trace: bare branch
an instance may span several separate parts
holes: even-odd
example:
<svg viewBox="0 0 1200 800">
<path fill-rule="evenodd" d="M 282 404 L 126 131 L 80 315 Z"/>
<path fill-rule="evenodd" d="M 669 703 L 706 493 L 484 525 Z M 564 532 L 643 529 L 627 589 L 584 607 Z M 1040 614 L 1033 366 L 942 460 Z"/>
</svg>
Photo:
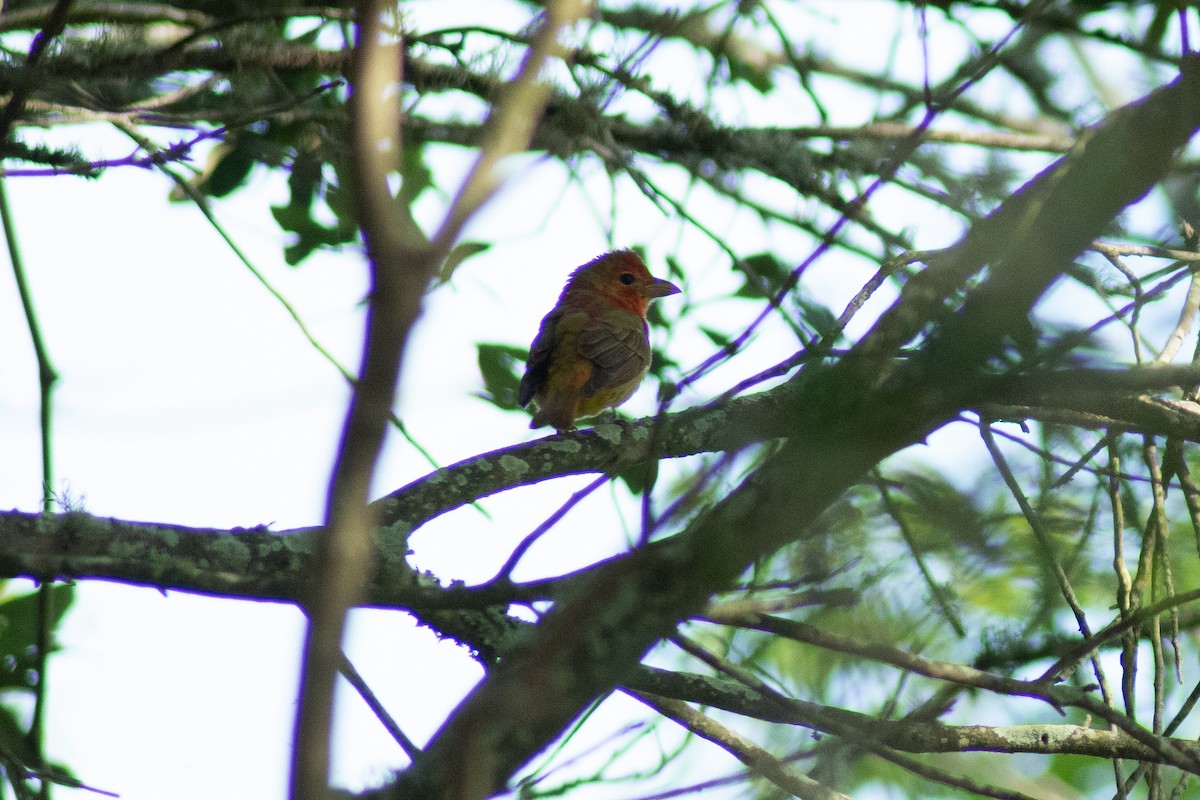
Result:
<svg viewBox="0 0 1200 800">
<path fill-rule="evenodd" d="M 833 790 L 790 768 L 762 748 L 711 718 L 692 709 L 681 701 L 643 693 L 632 693 L 635 697 L 662 715 L 676 722 L 692 732 L 728 751 L 749 768 L 780 788 L 803 800 L 851 800 L 848 796 Z"/>
<path fill-rule="evenodd" d="M 347 610 L 361 601 L 364 580 L 370 568 L 376 516 L 369 497 L 376 462 L 389 421 L 405 345 L 425 288 L 434 271 L 431 265 L 406 259 L 409 249 L 399 234 L 387 180 L 400 150 L 399 100 L 393 90 L 400 78 L 400 43 L 384 39 L 383 16 L 389 6 L 381 0 L 365 0 L 358 6 L 351 112 L 358 221 L 366 241 L 373 283 L 359 377 L 354 387 L 330 481 L 325 527 L 318 535 L 310 593 L 304 598 L 310 621 L 305 642 L 291 768 L 291 797 L 295 800 L 323 800 L 327 792 L 332 724 L 334 681 L 343 661 L 342 638 Z"/>
</svg>

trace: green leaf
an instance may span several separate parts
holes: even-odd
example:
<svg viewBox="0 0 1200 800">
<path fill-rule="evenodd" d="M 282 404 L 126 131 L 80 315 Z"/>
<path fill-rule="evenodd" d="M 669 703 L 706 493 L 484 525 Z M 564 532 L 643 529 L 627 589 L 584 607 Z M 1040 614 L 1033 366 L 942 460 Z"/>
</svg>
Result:
<svg viewBox="0 0 1200 800">
<path fill-rule="evenodd" d="M 239 187 L 245 182 L 257 160 L 255 156 L 257 148 L 242 139 L 228 141 L 216 160 L 207 176 L 198 187 L 203 193 L 215 197 L 224 197 Z"/>
<path fill-rule="evenodd" d="M 423 249 L 431 244 L 429 238 L 418 222 L 413 210 L 420 194 L 432 186 L 432 173 L 423 160 L 424 151 L 421 146 L 409 146 L 404 149 L 401 164 L 401 185 L 396 198 L 396 221 L 399 235 L 405 244 L 414 249 Z"/>
<path fill-rule="evenodd" d="M 288 179 L 288 185 L 290 193 L 290 207 L 307 210 L 312 206 L 323 180 L 321 160 L 311 152 L 303 151 L 296 154 L 292 161 Z"/>
<path fill-rule="evenodd" d="M 638 496 L 653 489 L 658 477 L 659 469 L 658 461 L 654 459 L 648 459 L 632 463 L 624 467 L 617 473 L 617 477 L 626 484 L 632 494 Z"/>
<path fill-rule="evenodd" d="M 38 665 L 37 643 L 40 626 L 39 606 L 42 601 L 42 589 L 14 596 L 0 600 L 0 691 L 9 690 L 5 697 L 12 698 L 16 692 L 29 693 L 40 679 L 36 672 Z M 30 746 L 27 732 L 20 718 L 21 714 L 9 704 L 0 705 L 0 750 L 21 766 L 37 771 L 42 778 L 61 782 L 68 785 L 79 785 L 68 768 L 59 764 L 43 764 Z M 50 651 L 58 649 L 53 635 L 74 598 L 74 586 L 56 583 L 47 589 L 50 610 L 49 627 Z M 22 776 L 8 775 L 15 787 Z"/>
<path fill-rule="evenodd" d="M 438 282 L 444 283 L 449 281 L 453 273 L 463 261 L 488 249 L 490 245 L 479 242 L 459 242 L 448 254 L 439 271 Z"/>
<path fill-rule="evenodd" d="M 528 356 L 528 349 L 508 345 L 491 343 L 481 343 L 477 345 L 479 366 L 484 385 L 484 392 L 476 393 L 479 397 L 504 410 L 516 410 L 520 408 L 517 402 L 517 391 L 520 379 L 517 372 L 517 366 L 523 364 Z"/>
<path fill-rule="evenodd" d="M 652 302 L 649 307 L 647 313 L 647 321 L 651 328 L 668 328 L 673 320 L 669 320 L 662 312 L 662 307 L 660 303 L 656 302 Z"/>
<path fill-rule="evenodd" d="M 335 168 L 333 179 L 326 181 L 324 196 L 326 204 L 338 219 L 341 227 L 355 230 L 356 226 L 354 218 L 354 203 L 353 192 L 348 189 L 342 176 Z"/>
<path fill-rule="evenodd" d="M 675 257 L 668 255 L 665 259 L 668 269 L 668 277 L 678 282 L 685 281 L 687 276 L 679 261 Z"/>
<path fill-rule="evenodd" d="M 749 62 L 727 53 L 726 58 L 731 80 L 745 82 L 761 94 L 768 94 L 774 87 L 769 68 L 765 69 Z"/>
<path fill-rule="evenodd" d="M 433 186 L 432 172 L 424 160 L 424 151 L 423 142 L 409 145 L 404 148 L 401 169 L 402 181 L 398 197 L 399 201 L 406 206 L 411 206 L 423 191 Z"/>
<path fill-rule="evenodd" d="M 36 761 L 36 757 L 29 745 L 23 726 L 19 723 L 13 710 L 4 706 L 0 706 L 0 748 L 14 757 L 24 766 L 33 766 Z"/>
<path fill-rule="evenodd" d="M 823 336 L 833 331 L 836 325 L 837 317 L 828 307 L 815 301 L 807 299 L 801 299 L 799 303 L 802 319 L 819 334 Z"/>
<path fill-rule="evenodd" d="M 353 240 L 356 228 L 350 218 L 335 210 L 339 220 L 338 226 L 330 227 L 319 222 L 313 216 L 313 207 L 316 201 L 327 189 L 321 160 L 313 152 L 300 152 L 293 158 L 288 183 L 290 194 L 288 205 L 271 207 L 271 211 L 276 221 L 284 231 L 294 234 L 296 238 L 285 248 L 285 260 L 291 265 L 297 264 L 319 247 L 340 245 Z M 333 197 L 337 202 L 341 197 Z"/>
<path fill-rule="evenodd" d="M 10 598 L 0 603 L 0 689 L 20 689 L 27 690 L 31 688 L 29 673 L 37 668 L 38 614 L 38 591 Z M 55 585 L 49 589 L 52 608 L 51 631 L 55 630 L 73 599 L 74 587 L 67 585 Z M 58 648 L 51 637 L 51 650 Z"/>
<path fill-rule="evenodd" d="M 704 326 L 699 326 L 700 332 L 704 335 L 716 346 L 727 350 L 732 346 L 733 340 L 732 338 L 723 333 Z"/>
<path fill-rule="evenodd" d="M 39 777 L 52 781 L 60 785 L 78 788 L 85 788 L 84 783 L 77 779 L 67 766 L 55 762 L 39 764 L 37 757 L 30 747 L 27 736 L 12 709 L 0 706 L 0 749 L 23 767 L 36 771 Z M 11 781 L 20 779 L 19 775 L 5 775 Z M 0 797 L 8 797 L 1 792 Z"/>
<path fill-rule="evenodd" d="M 661 350 L 656 348 L 652 350 L 651 357 L 651 363 L 647 374 L 654 377 L 665 382 L 664 373 L 669 370 L 678 370 L 680 364 L 675 360 L 670 358 Z"/>
<path fill-rule="evenodd" d="M 790 269 L 769 253 L 760 253 L 746 258 L 736 263 L 735 268 L 746 275 L 746 280 L 734 295 L 738 297 L 757 299 L 772 297 L 781 289 L 790 278 Z"/>
</svg>

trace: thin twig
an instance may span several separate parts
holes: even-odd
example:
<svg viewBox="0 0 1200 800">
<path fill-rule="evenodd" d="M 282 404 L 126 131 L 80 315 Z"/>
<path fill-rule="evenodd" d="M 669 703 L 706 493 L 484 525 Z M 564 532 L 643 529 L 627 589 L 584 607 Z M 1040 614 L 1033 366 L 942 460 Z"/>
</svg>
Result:
<svg viewBox="0 0 1200 800">
<path fill-rule="evenodd" d="M 1020 133 L 1001 131 L 937 130 L 931 129 L 923 133 L 925 141 L 933 143 L 971 145 L 993 149 L 1042 152 L 1065 152 L 1075 145 L 1075 138 L 1068 135 Z M 819 126 L 789 128 L 785 130 L 799 139 L 825 138 L 837 141 L 901 141 L 913 134 L 914 126 L 893 122 L 878 122 L 855 127 Z"/>
<path fill-rule="evenodd" d="M 1002 452 L 999 448 L 992 433 L 990 425 L 985 422 L 979 428 L 984 442 L 989 454 L 1021 511 L 1040 546 L 1044 557 L 1059 586 L 1061 592 L 1072 612 L 1082 635 L 1090 637 L 1090 629 L 1084 612 L 1071 584 L 1070 580 L 1055 553 L 1050 536 L 1042 524 L 1040 517 L 1029 502 L 1015 477 Z"/>
<path fill-rule="evenodd" d="M 1180 309 L 1177 323 L 1156 359 L 1155 363 L 1168 363 L 1172 361 L 1177 353 L 1185 337 L 1191 333 L 1197 313 L 1200 308 L 1200 270 L 1196 270 L 1192 274 L 1185 300 Z"/>
<path fill-rule="evenodd" d="M 1104 255 L 1121 256 L 1139 256 L 1169 259 L 1181 262 L 1191 263 L 1200 262 L 1200 252 L 1153 246 L 1116 243 L 1096 240 L 1086 248 Z"/>
<path fill-rule="evenodd" d="M 39 385 L 39 423 L 41 442 L 41 471 L 42 513 L 48 515 L 54 513 L 53 393 L 58 376 L 50 358 L 46 341 L 41 328 L 26 275 L 26 270 L 7 193 L 7 182 L 0 176 L 0 222 L 3 226 L 7 249 L 24 316 L 37 362 Z M 52 646 L 51 633 L 54 617 L 54 598 L 50 582 L 43 581 L 38 589 L 35 668 L 37 675 L 33 713 L 26 737 L 30 751 L 36 758 L 38 768 L 44 766 L 44 726 L 48 687 L 48 657 Z M 42 781 L 42 797 L 49 796 L 49 783 Z"/>
<path fill-rule="evenodd" d="M 341 664 L 339 670 L 342 675 L 358 693 L 384 727 L 405 753 L 411 762 L 415 762 L 421 753 L 420 749 L 402 730 L 377 697 L 343 651 Z"/>
<path fill-rule="evenodd" d="M 128 122 L 121 120 L 113 124 L 135 142 L 141 149 L 150 154 L 149 161 L 173 182 L 180 192 L 189 198 L 239 261 L 282 308 L 290 318 L 309 345 L 337 371 L 353 390 L 357 384 L 357 379 L 313 333 L 297 309 L 251 260 L 216 217 L 207 199 L 196 186 L 168 166 L 165 152 Z M 419 454 L 436 470 L 442 467 L 427 449 L 415 439 L 401 419 L 393 411 L 389 418 L 392 425 Z"/>
<path fill-rule="evenodd" d="M 1072 672 L 1080 662 L 1094 652 L 1107 641 L 1121 635 L 1126 631 L 1136 629 L 1155 616 L 1174 607 L 1179 607 L 1200 599 L 1200 588 L 1169 597 L 1138 609 L 1127 616 L 1115 620 L 1094 634 L 1079 642 L 1058 658 L 1035 682 L 1055 680 Z"/>
<path fill-rule="evenodd" d="M 895 502 L 879 468 L 871 471 L 871 480 L 879 493 L 885 512 L 895 522 L 932 597 L 945 619 L 960 638 L 967 634 L 961 619 L 950 603 L 944 587 L 935 580 L 926 563 L 923 555 L 918 548 L 913 534 L 900 508 Z"/>
<path fill-rule="evenodd" d="M 658 713 L 676 722 L 695 734 L 715 744 L 728 752 L 752 770 L 779 788 L 803 800 L 852 800 L 847 795 L 837 792 L 790 768 L 769 752 L 709 717 L 694 710 L 682 701 L 641 692 L 629 693 Z"/>
<path fill-rule="evenodd" d="M 1053 705 L 1057 703 L 1050 694 L 1050 685 L 1044 681 L 1025 681 L 991 674 L 966 665 L 928 659 L 886 644 L 863 641 L 824 630 L 807 623 L 769 615 L 752 613 L 699 618 L 720 624 L 760 631 L 837 652 L 852 654 L 889 664 L 905 671 L 960 685 L 988 690 L 1000 694 L 1022 696 L 1045 700 Z"/>
<path fill-rule="evenodd" d="M 512 573 L 524 555 L 537 541 L 554 527 L 576 505 L 611 479 L 607 474 L 602 474 L 587 485 L 574 493 L 544 521 L 518 543 L 504 564 L 493 578 L 484 585 L 494 585 L 510 582 Z"/>
<path fill-rule="evenodd" d="M 1068 576 L 1055 552 L 1052 540 L 1039 515 L 1030 503 L 992 435 L 991 426 L 985 423 L 980 428 L 985 445 L 1005 484 L 1016 501 L 1030 529 L 1037 540 L 1043 556 L 1056 579 L 1061 593 L 1075 617 L 1078 629 L 1085 638 L 1091 635 L 1090 626 Z M 1112 702 L 1109 685 L 1100 659 L 1093 656 L 1090 660 L 1093 672 L 1100 687 L 1103 702 L 1110 707 Z"/>
<path fill-rule="evenodd" d="M 1132 603 L 1133 593 L 1131 576 L 1125 563 L 1125 543 L 1124 539 L 1125 517 L 1121 489 L 1119 438 L 1117 434 L 1111 432 L 1107 435 L 1109 455 L 1108 484 L 1107 489 L 1112 513 L 1113 537 L 1113 567 L 1117 580 L 1117 592 L 1116 605 L 1122 620 L 1131 615 L 1134 609 Z M 1136 664 L 1137 634 L 1131 630 L 1122 639 L 1122 696 L 1126 713 L 1131 715 L 1135 712 L 1134 679 Z"/>
</svg>

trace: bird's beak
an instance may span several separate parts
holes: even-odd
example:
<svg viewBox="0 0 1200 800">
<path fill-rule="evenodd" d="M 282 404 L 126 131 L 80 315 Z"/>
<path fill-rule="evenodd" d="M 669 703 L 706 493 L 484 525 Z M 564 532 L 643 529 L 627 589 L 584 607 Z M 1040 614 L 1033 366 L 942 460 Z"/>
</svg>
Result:
<svg viewBox="0 0 1200 800">
<path fill-rule="evenodd" d="M 648 299 L 660 298 L 682 292 L 680 288 L 671 282 L 664 279 L 656 279 L 651 283 L 643 288 L 642 295 Z"/>
</svg>

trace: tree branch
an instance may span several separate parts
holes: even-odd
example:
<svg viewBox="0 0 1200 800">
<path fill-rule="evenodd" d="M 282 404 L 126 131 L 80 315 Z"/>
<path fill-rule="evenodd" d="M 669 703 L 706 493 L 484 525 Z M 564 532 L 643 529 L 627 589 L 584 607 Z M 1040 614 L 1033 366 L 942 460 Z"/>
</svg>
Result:
<svg viewBox="0 0 1200 800">
<path fill-rule="evenodd" d="M 808 524 L 877 461 L 924 437 L 961 411 L 966 400 L 988 383 L 984 366 L 1041 295 L 1116 214 L 1162 178 L 1172 157 L 1200 124 L 1200 71 L 1190 61 L 1178 81 L 1113 114 L 1105 123 L 1085 133 L 1085 145 L 1033 180 L 969 234 L 947 258 L 947 290 L 987 264 L 991 269 L 955 315 L 940 312 L 945 293 L 905 293 L 870 335 L 840 363 L 829 367 L 811 365 L 796 379 L 799 387 L 788 408 L 793 435 L 777 454 L 683 533 L 609 563 L 560 600 L 542 619 L 530 640 L 505 658 L 454 712 L 429 745 L 421 762 L 398 778 L 392 797 L 424 797 L 458 783 L 456 772 L 469 766 L 475 782 L 464 798 L 481 797 L 502 790 L 513 773 L 564 729 L 581 711 L 625 678 L 649 648 L 702 606 L 712 592 L 728 588 L 748 565 L 802 535 Z M 925 351 L 882 372 L 878 355 L 888 356 L 932 320 L 942 320 Z"/>
<path fill-rule="evenodd" d="M 375 569 L 365 588 L 365 605 L 424 609 L 479 608 L 521 597 L 537 599 L 517 586 L 507 593 L 443 587 L 434 576 L 414 574 L 406 564 L 408 538 L 415 529 L 437 516 L 499 492 L 566 475 L 612 472 L 646 459 L 682 457 L 699 453 L 727 451 L 788 435 L 786 407 L 799 385 L 790 383 L 769 391 L 661 417 L 652 440 L 653 419 L 553 436 L 475 456 L 437 471 L 375 501 L 380 527 L 375 539 Z M 14 511 L 0 513 L 0 577 L 107 579 L 157 588 L 296 603 L 313 552 L 315 527 L 272 532 L 263 526 L 224 530 L 93 517 L 79 511 L 44 519 Z M 1136 386 L 1147 392 L 1200 377 L 1198 366 L 1063 371 L 1055 378 L 988 392 L 1006 402 L 973 405 L 986 418 L 1009 420 L 1033 419 L 1088 428 L 1134 430 L 1200 442 L 1200 404 L 1135 392 Z M 1055 383 L 1066 389 L 1056 394 Z"/>
<path fill-rule="evenodd" d="M 400 78 L 401 44 L 385 38 L 383 23 L 386 4 L 378 0 L 363 0 L 358 7 L 350 108 L 357 222 L 362 231 L 371 269 L 372 291 L 368 305 L 359 379 L 354 385 L 330 479 L 324 527 L 318 533 L 308 588 L 303 597 L 309 620 L 304 647 L 291 767 L 291 800 L 321 800 L 327 794 L 335 680 L 342 662 L 342 639 L 347 611 L 361 601 L 365 579 L 370 570 L 377 509 L 370 505 L 370 487 L 389 421 L 408 335 L 419 313 L 424 292 L 438 262 L 408 258 L 410 250 L 400 233 L 387 180 L 401 151 L 399 101 L 391 91 Z"/>
<path fill-rule="evenodd" d="M 692 709 L 680 700 L 634 691 L 633 696 L 664 716 L 673 720 L 691 732 L 717 745 L 734 756 L 754 772 L 759 774 L 781 789 L 803 800 L 850 800 L 849 796 L 836 792 L 789 767 L 767 751 L 706 715 Z"/>
<path fill-rule="evenodd" d="M 699 704 L 764 721 L 799 726 L 834 735 L 867 735 L 877 744 L 910 753 L 987 752 L 1084 755 L 1099 758 L 1118 758 L 1160 763 L 1172 763 L 1163 758 L 1163 747 L 1149 747 L 1123 732 L 1098 729 L 1070 724 L 983 725 L 959 726 L 924 720 L 893 720 L 794 699 L 783 707 L 777 699 L 764 697 L 729 679 L 641 666 L 622 683 L 623 687 Z M 1196 772 L 1196 763 L 1200 761 L 1200 744 L 1193 740 L 1162 738 L 1161 742 L 1196 760 L 1174 765 Z"/>
</svg>

